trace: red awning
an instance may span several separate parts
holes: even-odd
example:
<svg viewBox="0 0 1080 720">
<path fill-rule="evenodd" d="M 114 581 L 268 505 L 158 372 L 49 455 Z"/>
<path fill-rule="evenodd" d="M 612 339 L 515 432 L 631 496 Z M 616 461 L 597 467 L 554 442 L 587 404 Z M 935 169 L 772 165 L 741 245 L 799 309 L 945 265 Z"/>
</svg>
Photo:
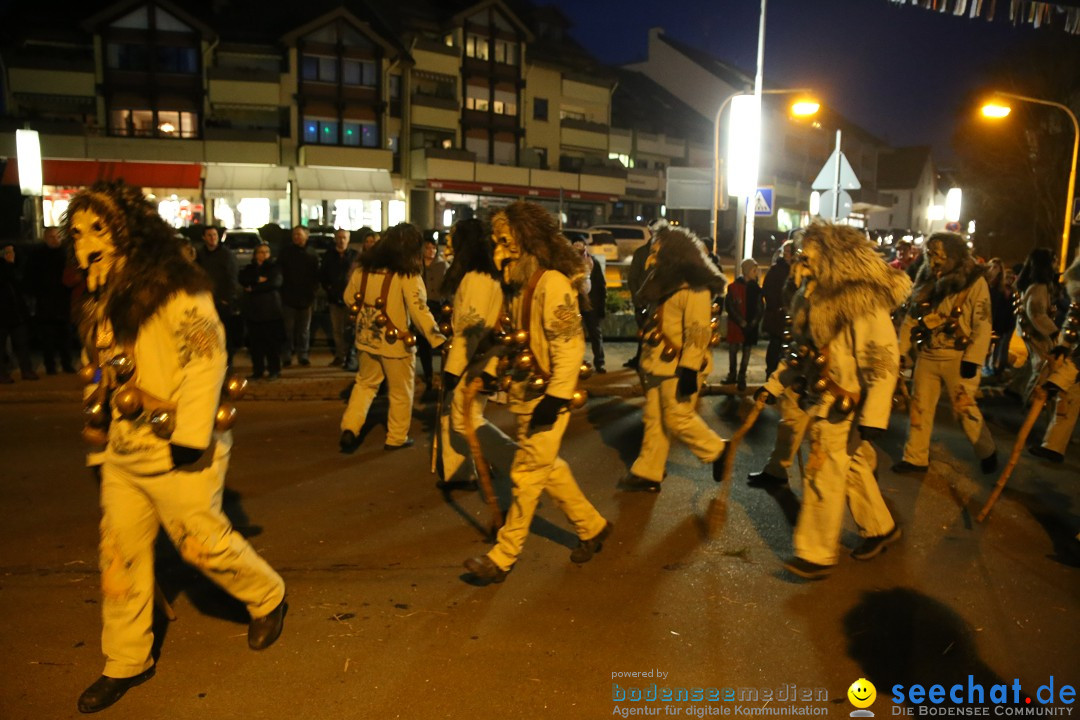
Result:
<svg viewBox="0 0 1080 720">
<path fill-rule="evenodd" d="M 88 186 L 99 180 L 113 180 L 122 179 L 129 184 L 140 187 L 185 188 L 200 188 L 201 164 L 78 160 L 42 159 L 43 184 L 48 185 L 83 187 Z M 2 184 L 19 185 L 17 159 L 13 157 L 9 159 L 3 175 Z"/>
</svg>

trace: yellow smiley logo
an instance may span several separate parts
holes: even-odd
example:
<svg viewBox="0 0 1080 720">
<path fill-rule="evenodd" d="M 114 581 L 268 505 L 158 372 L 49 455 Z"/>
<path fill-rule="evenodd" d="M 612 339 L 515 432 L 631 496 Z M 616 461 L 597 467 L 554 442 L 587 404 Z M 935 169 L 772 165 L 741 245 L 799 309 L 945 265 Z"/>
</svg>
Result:
<svg viewBox="0 0 1080 720">
<path fill-rule="evenodd" d="M 868 707 L 873 704 L 876 698 L 876 688 L 872 683 L 864 678 L 860 678 L 848 688 L 848 698 L 852 705 L 860 709 Z"/>
</svg>

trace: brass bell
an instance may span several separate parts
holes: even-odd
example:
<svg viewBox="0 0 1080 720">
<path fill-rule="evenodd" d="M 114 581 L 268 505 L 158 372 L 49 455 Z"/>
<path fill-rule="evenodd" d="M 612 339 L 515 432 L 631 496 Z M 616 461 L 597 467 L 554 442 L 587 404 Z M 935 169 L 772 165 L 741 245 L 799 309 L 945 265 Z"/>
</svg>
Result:
<svg viewBox="0 0 1080 720">
<path fill-rule="evenodd" d="M 801 358 L 799 359 L 804 359 L 808 357 L 810 353 L 810 348 L 806 345 L 799 345 L 796 350 L 796 354 Z"/>
<path fill-rule="evenodd" d="M 846 395 L 839 395 L 833 403 L 833 410 L 842 415 L 846 415 L 850 413 L 854 407 L 854 403 L 851 397 Z"/>
<path fill-rule="evenodd" d="M 496 369 L 496 374 L 502 374 L 506 372 L 509 368 L 511 363 L 511 359 L 507 356 L 503 356 L 498 359 Z"/>
<path fill-rule="evenodd" d="M 395 328 L 388 328 L 385 332 L 385 338 L 388 343 L 393 343 L 397 341 L 399 334 L 398 330 Z"/>
<path fill-rule="evenodd" d="M 135 371 L 135 364 L 133 358 L 126 354 L 120 354 L 110 359 L 109 364 L 114 370 L 119 381 L 125 382 L 132 377 Z"/>
<path fill-rule="evenodd" d="M 109 425 L 110 415 L 107 403 L 102 399 L 92 396 L 84 407 L 84 414 L 86 422 L 89 426 L 96 428 L 104 428 Z"/>
<path fill-rule="evenodd" d="M 439 332 L 445 336 L 449 336 L 453 333 L 452 325 L 448 322 L 445 321 L 439 324 Z"/>
<path fill-rule="evenodd" d="M 972 341 L 969 337 L 963 336 L 957 341 L 957 345 L 958 345 L 960 349 L 965 349 L 971 345 Z"/>
<path fill-rule="evenodd" d="M 828 378 L 824 377 L 818 377 L 814 382 L 812 387 L 814 392 L 820 394 L 824 393 L 829 387 L 829 383 Z"/>
<path fill-rule="evenodd" d="M 519 346 L 523 347 L 529 343 L 529 332 L 523 329 L 520 329 L 513 333 L 513 343 Z"/>
<path fill-rule="evenodd" d="M 579 379 L 583 380 L 587 380 L 594 374 L 594 370 L 593 366 L 587 361 L 583 361 L 579 369 Z"/>
<path fill-rule="evenodd" d="M 112 403 L 122 417 L 131 420 L 137 417 L 142 412 L 142 395 L 138 388 L 133 386 L 124 385 L 112 396 Z"/>
<path fill-rule="evenodd" d="M 534 359 L 531 353 L 526 351 L 519 354 L 515 360 L 514 367 L 520 371 L 527 371 L 531 370 L 534 364 Z"/>
<path fill-rule="evenodd" d="M 389 317 L 384 313 L 380 313 L 375 317 L 374 322 L 378 327 L 385 327 L 389 322 Z"/>
<path fill-rule="evenodd" d="M 954 336 L 958 329 L 958 326 L 955 320 L 951 319 L 945 323 L 943 329 L 944 333 L 949 336 Z"/>
<path fill-rule="evenodd" d="M 236 408 L 232 405 L 228 403 L 222 403 L 217 410 L 215 417 L 215 429 L 220 432 L 224 432 L 231 429 L 235 423 L 237 414 Z"/>
<path fill-rule="evenodd" d="M 659 346 L 661 342 L 663 337 L 661 331 L 653 331 L 648 334 L 646 341 L 649 345 L 654 347 Z"/>
<path fill-rule="evenodd" d="M 495 337 L 497 342 L 502 345 L 508 347 L 513 344 L 513 333 L 497 333 Z"/>
<path fill-rule="evenodd" d="M 786 327 L 791 327 L 793 320 L 789 314 L 785 314 L 783 317 L 783 322 Z M 713 307 L 718 307 L 715 303 Z"/>
<path fill-rule="evenodd" d="M 385 305 L 385 300 L 381 297 L 376 298 L 373 304 L 376 309 L 383 309 Z"/>
<path fill-rule="evenodd" d="M 639 342 L 643 339 L 644 335 L 644 329 L 640 328 L 636 331 L 636 336 Z"/>
<path fill-rule="evenodd" d="M 720 345 L 721 341 L 721 336 L 717 331 L 711 334 L 709 342 L 709 347 L 716 347 Z"/>
<path fill-rule="evenodd" d="M 362 308 L 359 304 L 354 303 L 349 306 L 349 312 L 352 317 L 358 316 Z"/>
<path fill-rule="evenodd" d="M 513 326 L 513 322 L 512 318 L 508 313 L 504 313 L 499 317 L 498 322 L 499 326 L 505 331 L 507 331 Z"/>
<path fill-rule="evenodd" d="M 99 369 L 98 367 L 89 363 L 79 368 L 77 374 L 80 380 L 85 384 L 90 384 L 95 382 L 95 377 Z"/>
<path fill-rule="evenodd" d="M 247 379 L 240 375 L 232 375 L 226 381 L 224 389 L 224 394 L 229 400 L 234 401 L 241 399 L 247 389 L 248 383 Z"/>
<path fill-rule="evenodd" d="M 789 343 L 793 341 L 794 337 L 793 333 L 789 330 L 784 330 L 781 337 L 783 341 Z"/>
<path fill-rule="evenodd" d="M 798 370 L 803 364 L 802 358 L 798 354 L 793 352 L 786 358 L 786 363 L 790 368 Z"/>
<path fill-rule="evenodd" d="M 823 352 L 818 354 L 814 358 L 814 362 L 815 366 L 819 369 L 824 369 L 828 364 L 828 357 L 827 353 Z"/>
<path fill-rule="evenodd" d="M 499 386 L 500 390 L 505 391 L 509 390 L 512 383 L 512 379 L 510 375 L 503 375 L 499 380 Z"/>
<path fill-rule="evenodd" d="M 660 355 L 662 361 L 669 362 L 673 360 L 677 357 L 678 353 L 675 347 L 669 345 L 665 345 Z"/>
<path fill-rule="evenodd" d="M 714 331 L 718 330 L 720 325 L 720 320 L 716 317 L 712 317 L 710 321 L 710 329 Z"/>
<path fill-rule="evenodd" d="M 717 316 L 721 314 L 722 309 L 720 303 L 714 301 L 711 305 L 711 313 L 713 316 Z"/>
<path fill-rule="evenodd" d="M 442 315 L 447 319 L 451 317 L 453 312 L 453 308 L 451 304 L 447 303 L 447 304 L 442 305 L 441 310 Z"/>
<path fill-rule="evenodd" d="M 403 344 L 406 348 L 412 348 L 416 346 L 417 342 L 416 336 L 410 332 L 405 332 L 401 337 Z"/>
<path fill-rule="evenodd" d="M 1065 342 L 1071 344 L 1075 343 L 1080 335 L 1077 330 L 1071 327 L 1066 327 L 1062 333 L 1062 337 Z"/>
<path fill-rule="evenodd" d="M 1075 313 L 1080 313 L 1080 301 L 1074 301 L 1069 305 L 1069 310 Z"/>
<path fill-rule="evenodd" d="M 107 434 L 103 429 L 90 426 L 84 426 L 81 434 L 84 441 L 88 444 L 94 446 L 102 446 L 107 444 L 108 438 Z"/>
<path fill-rule="evenodd" d="M 586 390 L 578 388 L 573 392 L 569 403 L 570 408 L 575 410 L 584 406 L 588 398 L 588 394 Z"/>
<path fill-rule="evenodd" d="M 548 380 L 542 376 L 538 375 L 534 375 L 529 379 L 528 384 L 530 389 L 536 392 L 543 392 L 546 388 L 548 384 Z"/>
<path fill-rule="evenodd" d="M 806 392 L 807 384 L 807 378 L 804 376 L 799 376 L 792 381 L 791 387 L 797 394 L 801 395 Z"/>
<path fill-rule="evenodd" d="M 152 432 L 158 437 L 164 439 L 169 439 L 175 430 L 175 417 L 170 411 L 162 409 L 154 412 L 150 418 L 150 424 Z"/>
</svg>

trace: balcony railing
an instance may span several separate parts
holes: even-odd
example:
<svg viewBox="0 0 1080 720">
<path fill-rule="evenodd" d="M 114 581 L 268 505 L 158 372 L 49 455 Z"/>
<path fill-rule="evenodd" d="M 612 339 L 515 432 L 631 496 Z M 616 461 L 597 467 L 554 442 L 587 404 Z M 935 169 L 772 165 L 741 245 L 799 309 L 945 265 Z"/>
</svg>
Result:
<svg viewBox="0 0 1080 720">
<path fill-rule="evenodd" d="M 563 117 L 560 123 L 562 127 L 599 133 L 607 134 L 609 131 L 609 127 L 607 124 L 568 117 Z"/>
</svg>

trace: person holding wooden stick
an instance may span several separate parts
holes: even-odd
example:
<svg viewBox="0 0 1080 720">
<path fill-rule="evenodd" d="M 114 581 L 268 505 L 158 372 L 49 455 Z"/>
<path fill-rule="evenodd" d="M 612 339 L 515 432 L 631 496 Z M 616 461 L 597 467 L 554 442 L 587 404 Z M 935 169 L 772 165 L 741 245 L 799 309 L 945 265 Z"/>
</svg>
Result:
<svg viewBox="0 0 1080 720">
<path fill-rule="evenodd" d="M 800 407 L 810 414 L 811 453 L 805 469 L 802 503 L 794 534 L 794 556 L 783 564 L 788 571 L 807 579 L 820 579 L 828 575 L 837 564 L 845 502 L 849 508 L 863 539 L 851 556 L 866 561 L 900 538 L 901 531 L 886 507 L 875 477 L 876 453 L 870 441 L 880 436 L 888 426 L 892 397 L 899 371 L 898 348 L 890 313 L 906 299 L 912 285 L 905 274 L 886 265 L 859 231 L 849 226 L 815 223 L 808 227 L 801 241 L 802 257 L 811 276 L 792 320 L 792 350 L 756 396 L 759 401 L 779 396 L 788 386 L 800 395 Z"/>
</svg>

